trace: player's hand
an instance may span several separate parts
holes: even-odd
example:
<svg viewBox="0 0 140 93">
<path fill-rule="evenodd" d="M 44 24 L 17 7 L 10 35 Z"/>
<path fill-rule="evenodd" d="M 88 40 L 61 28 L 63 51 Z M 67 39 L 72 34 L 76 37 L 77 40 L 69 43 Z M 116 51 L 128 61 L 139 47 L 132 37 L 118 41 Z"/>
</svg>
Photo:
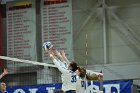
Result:
<svg viewBox="0 0 140 93">
<path fill-rule="evenodd" d="M 4 75 L 8 74 L 8 69 L 6 68 L 5 67 L 3 73 Z"/>
<path fill-rule="evenodd" d="M 61 50 L 60 53 L 62 57 L 66 57 L 65 51 L 63 50 Z"/>
<path fill-rule="evenodd" d="M 103 74 L 99 74 L 98 76 L 98 80 L 103 80 Z"/>
<path fill-rule="evenodd" d="M 59 57 L 61 56 L 59 51 L 58 50 L 54 50 L 54 54 Z"/>
</svg>

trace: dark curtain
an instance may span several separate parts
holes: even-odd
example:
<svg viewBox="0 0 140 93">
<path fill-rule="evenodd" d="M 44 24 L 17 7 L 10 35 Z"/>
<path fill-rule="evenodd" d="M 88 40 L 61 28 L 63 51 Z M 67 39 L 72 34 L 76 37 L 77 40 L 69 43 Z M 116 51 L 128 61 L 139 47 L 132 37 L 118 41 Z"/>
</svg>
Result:
<svg viewBox="0 0 140 93">
<path fill-rule="evenodd" d="M 0 57 L 2 54 L 2 5 L 0 3 Z M 3 67 L 2 60 L 0 58 L 0 67 Z"/>
</svg>

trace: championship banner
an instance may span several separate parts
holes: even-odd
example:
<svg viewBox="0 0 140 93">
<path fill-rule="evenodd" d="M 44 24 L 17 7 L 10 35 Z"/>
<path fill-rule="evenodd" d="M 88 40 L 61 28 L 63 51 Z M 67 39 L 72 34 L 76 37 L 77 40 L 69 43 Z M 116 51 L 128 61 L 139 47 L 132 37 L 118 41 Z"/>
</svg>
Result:
<svg viewBox="0 0 140 93">
<path fill-rule="evenodd" d="M 35 61 L 37 59 L 36 50 L 36 17 L 35 0 L 16 0 L 18 1 L 13 1 L 9 2 L 6 4 L 7 20 L 7 55 L 8 57 L 12 57 L 22 59 L 31 60 Z M 7 65 L 8 67 L 12 67 L 13 65 L 13 63 L 9 61 Z M 20 66 L 24 66 L 22 63 L 21 65 L 17 65 Z"/>
<path fill-rule="evenodd" d="M 61 84 L 44 84 L 46 85 L 42 85 L 28 86 L 22 86 L 12 87 L 8 87 L 8 93 L 52 93 L 55 91 L 53 90 L 60 89 L 61 89 Z M 132 89 L 132 82 L 133 84 L 132 80 L 127 80 L 123 81 L 108 81 L 104 82 L 103 89 L 103 93 L 131 93 Z M 89 90 L 85 93 L 99 93 L 97 92 L 91 92 L 94 90 L 99 90 L 99 82 L 89 82 L 88 85 L 87 89 Z"/>
<path fill-rule="evenodd" d="M 42 46 L 43 44 L 43 43 L 49 41 L 53 43 L 54 48 L 62 50 L 65 50 L 66 54 L 68 58 L 72 58 L 73 60 L 73 53 L 72 48 L 73 50 L 72 35 L 72 0 L 42 0 L 41 3 L 41 14 L 42 34 Z M 43 62 L 48 62 L 49 64 L 48 56 L 47 58 L 46 52 L 45 54 L 43 47 L 42 49 L 42 56 Z"/>
</svg>

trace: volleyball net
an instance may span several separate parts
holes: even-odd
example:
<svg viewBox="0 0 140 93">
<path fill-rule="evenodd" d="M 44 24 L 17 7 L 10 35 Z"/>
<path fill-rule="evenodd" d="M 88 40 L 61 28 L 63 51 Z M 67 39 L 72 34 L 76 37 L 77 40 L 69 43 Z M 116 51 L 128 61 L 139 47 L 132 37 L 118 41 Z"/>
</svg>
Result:
<svg viewBox="0 0 140 93">
<path fill-rule="evenodd" d="M 45 66 L 49 67 L 47 66 L 52 67 L 57 67 L 54 65 L 49 64 L 45 63 L 42 63 L 40 62 L 27 60 L 15 58 L 3 56 L 0 56 L 0 59 L 6 60 L 10 62 L 13 62 L 24 63 L 36 65 Z"/>
<path fill-rule="evenodd" d="M 56 68 L 56 66 L 52 64 L 49 64 L 40 62 L 27 60 L 23 59 L 15 58 L 4 56 L 0 56 L 0 60 L 1 59 L 5 62 L 7 67 L 10 71 L 9 70 L 10 73 L 19 72 L 24 72 L 26 70 L 27 73 L 29 71 L 30 72 L 34 69 L 38 70 L 37 69 L 37 68 L 50 67 Z M 27 68 L 31 68 L 29 69 L 27 71 Z M 22 68 L 22 71 L 19 70 Z"/>
<path fill-rule="evenodd" d="M 33 85 L 48 84 L 61 83 L 61 74 L 58 70 L 55 65 L 51 64 L 44 63 L 40 62 L 27 60 L 23 59 L 8 57 L 4 56 L 0 56 L 0 59 L 7 64 L 7 68 L 9 69 L 9 73 L 10 75 L 5 78 L 7 78 L 6 81 L 8 84 L 6 84 L 12 86 L 27 85 Z M 103 91 L 99 90 L 93 89 L 94 85 L 89 86 L 91 87 L 87 86 L 86 85 L 87 89 L 86 87 L 86 92 L 84 93 L 103 93 Z M 14 75 L 14 74 L 18 74 L 19 75 Z M 100 86 L 102 86 L 101 83 Z"/>
</svg>

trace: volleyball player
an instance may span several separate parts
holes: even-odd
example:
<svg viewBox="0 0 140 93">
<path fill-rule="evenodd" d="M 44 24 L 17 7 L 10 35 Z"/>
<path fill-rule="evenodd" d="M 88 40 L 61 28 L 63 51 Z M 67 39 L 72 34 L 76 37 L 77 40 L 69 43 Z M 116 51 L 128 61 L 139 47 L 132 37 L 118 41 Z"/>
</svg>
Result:
<svg viewBox="0 0 140 93">
<path fill-rule="evenodd" d="M 7 88 L 5 83 L 3 82 L 1 82 L 0 85 L 0 93 L 9 93 L 6 91 L 6 87 Z"/>
<path fill-rule="evenodd" d="M 86 85 L 85 80 L 86 82 L 86 70 L 83 68 L 78 67 L 78 69 L 76 71 L 77 76 L 76 89 L 76 93 L 85 93 Z"/>
<path fill-rule="evenodd" d="M 61 59 L 59 59 L 57 53 L 59 52 L 57 52 L 51 48 L 50 49 L 46 48 L 44 48 L 46 52 L 47 53 L 48 53 L 50 58 L 51 58 L 53 62 L 61 73 L 63 74 L 61 74 L 62 82 L 62 90 L 66 92 L 67 93 L 76 93 L 76 80 L 77 82 L 76 77 L 76 72 L 75 72 L 77 69 L 77 64 L 74 62 L 72 62 L 68 64 L 63 64 L 67 62 L 64 61 L 64 59 L 59 60 Z M 59 56 L 61 56 L 60 54 Z M 63 58 L 62 56 L 61 58 Z M 66 66 L 67 65 L 69 66 Z"/>
<path fill-rule="evenodd" d="M 89 72 L 87 74 L 87 70 L 88 72 L 89 70 L 83 69 L 85 68 L 81 68 L 79 67 L 76 72 L 77 74 L 77 78 L 76 89 L 76 93 L 85 93 L 87 85 L 86 86 L 86 81 L 91 81 L 95 80 L 93 81 L 98 80 L 102 80 L 103 76 L 103 74 L 102 73 L 94 72 L 92 71 L 91 73 L 91 70 L 89 74 Z M 96 74 L 95 75 L 95 73 L 96 73 Z"/>
<path fill-rule="evenodd" d="M 6 90 L 6 84 L 3 82 L 1 82 L 0 85 L 0 93 L 8 93 Z M 0 74 L 0 79 L 7 74 L 8 74 L 8 69 L 4 68 L 4 70 L 2 74 Z"/>
<path fill-rule="evenodd" d="M 86 85 L 85 81 L 89 81 L 87 80 L 91 81 L 95 80 L 99 80 L 102 78 L 100 77 L 104 75 L 102 73 L 94 72 L 91 70 L 87 70 L 83 68 L 79 67 L 78 67 L 76 71 L 76 76 L 77 74 L 76 79 L 76 93 L 85 93 L 86 89 Z M 59 54 L 57 50 L 56 55 L 60 60 L 62 60 L 66 62 L 67 60 L 67 64 L 70 64 L 70 62 L 67 58 L 65 54 L 64 50 L 61 50 Z"/>
</svg>

